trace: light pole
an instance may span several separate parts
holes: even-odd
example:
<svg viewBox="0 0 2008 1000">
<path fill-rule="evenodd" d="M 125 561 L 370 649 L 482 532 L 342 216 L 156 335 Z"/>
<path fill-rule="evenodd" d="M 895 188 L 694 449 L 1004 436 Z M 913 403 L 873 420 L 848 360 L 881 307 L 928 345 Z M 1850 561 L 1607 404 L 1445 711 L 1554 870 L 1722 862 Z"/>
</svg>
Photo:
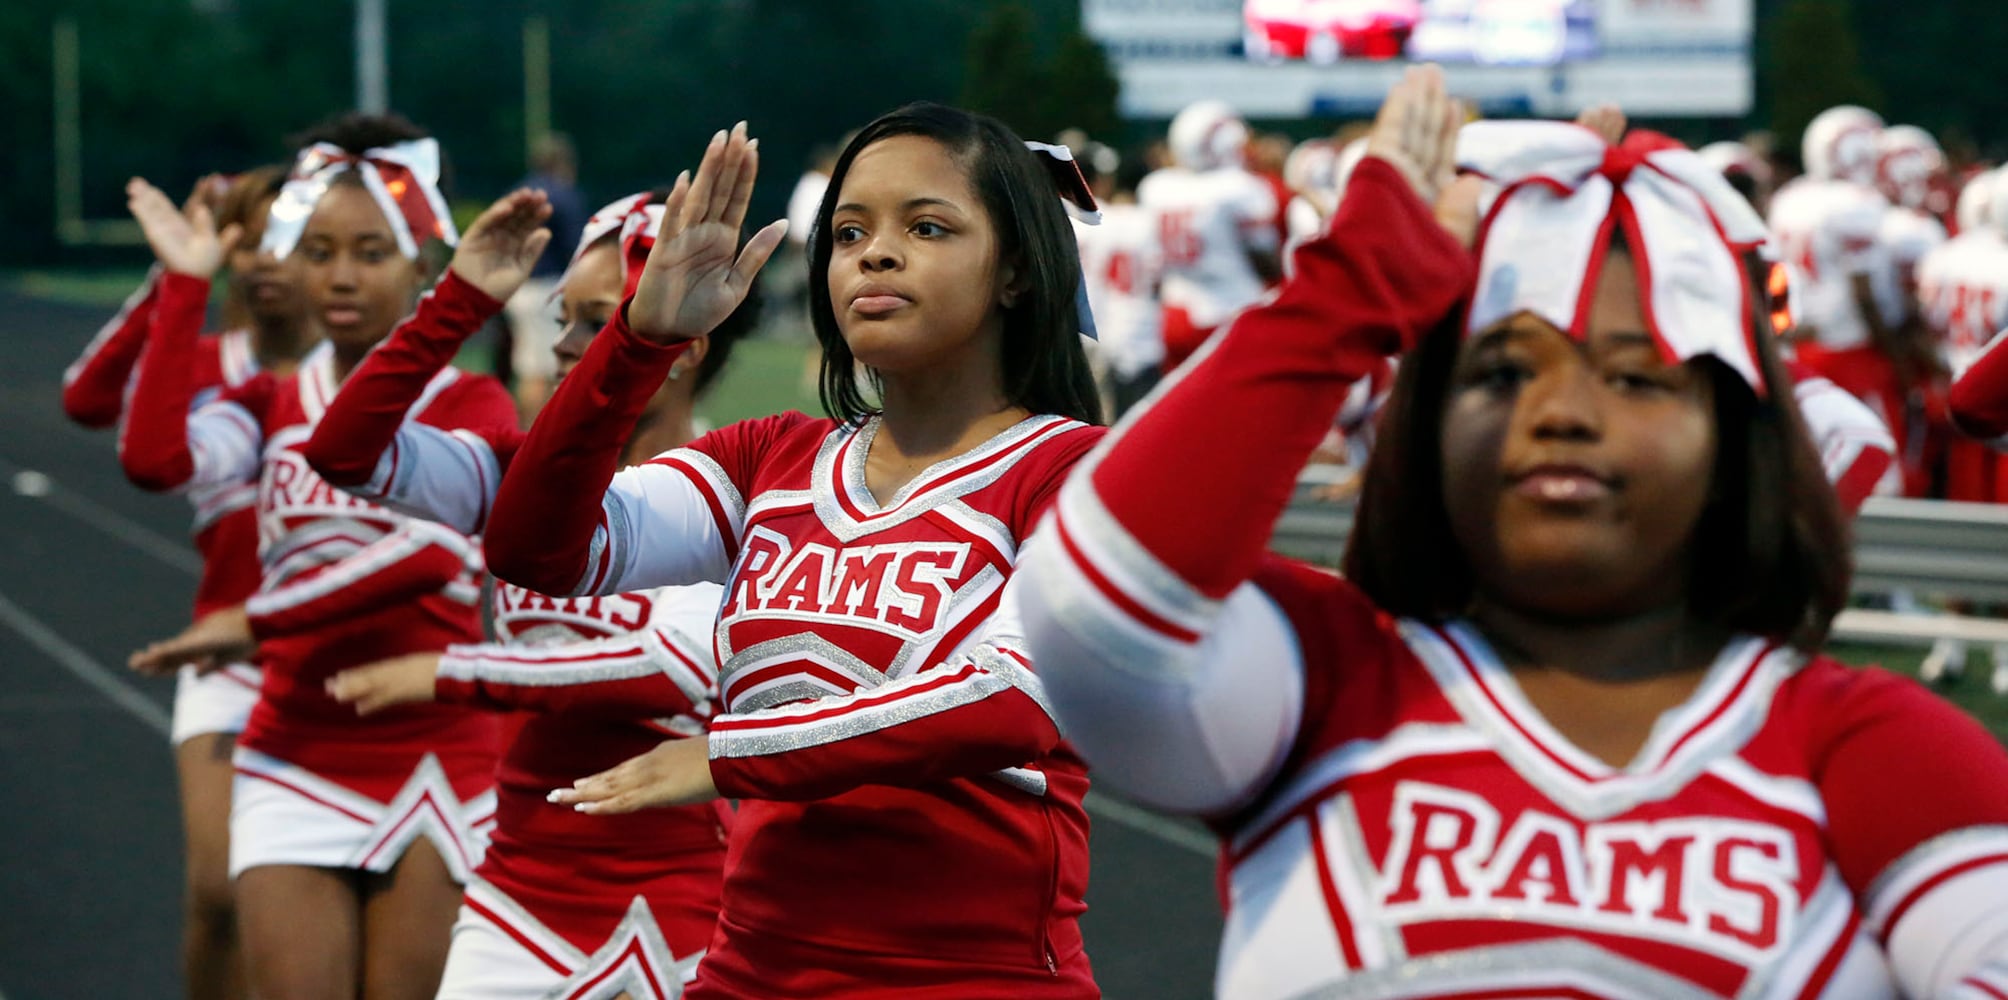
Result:
<svg viewBox="0 0 2008 1000">
<path fill-rule="evenodd" d="M 369 114 L 383 114 L 389 110 L 387 67 L 386 0 L 357 0 L 355 27 L 356 109 Z"/>
</svg>

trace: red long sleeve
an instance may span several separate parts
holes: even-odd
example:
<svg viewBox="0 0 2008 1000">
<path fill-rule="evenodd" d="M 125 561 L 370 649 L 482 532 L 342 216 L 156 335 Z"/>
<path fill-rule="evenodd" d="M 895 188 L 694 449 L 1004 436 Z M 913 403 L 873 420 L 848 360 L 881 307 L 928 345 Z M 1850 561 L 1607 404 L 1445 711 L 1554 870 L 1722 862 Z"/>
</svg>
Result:
<svg viewBox="0 0 2008 1000">
<path fill-rule="evenodd" d="M 592 343 L 577 367 L 562 381 L 532 427 L 501 482 L 483 540 L 489 569 L 499 578 L 540 593 L 565 594 L 573 591 L 589 562 L 591 539 L 601 520 L 603 495 L 620 466 L 621 451 L 649 398 L 659 389 L 687 342 L 658 346 L 633 335 L 627 325 L 625 304 Z"/>
<path fill-rule="evenodd" d="M 119 457 L 127 478 L 142 489 L 161 493 L 184 486 L 196 475 L 196 463 L 189 444 L 188 414 L 198 386 L 193 367 L 187 363 L 196 350 L 210 289 L 210 281 L 167 271 L 161 276 L 151 317 L 147 345 L 141 356 L 138 377 L 133 386 L 129 413 L 119 441 Z"/>
<path fill-rule="evenodd" d="M 440 660 L 435 687 L 437 701 L 500 710 L 523 710 L 547 713 L 587 714 L 624 719 L 639 719 L 709 715 L 715 694 L 715 673 L 709 649 L 690 648 L 668 629 L 656 628 L 600 640 L 537 648 L 491 645 L 454 645 Z"/>
<path fill-rule="evenodd" d="M 1202 357 L 1174 376 L 1174 384 L 1149 409 L 1112 435 L 1118 439 L 1095 470 L 1091 481 L 1109 512 L 1179 577 L 1209 597 L 1221 598 L 1252 574 L 1290 497 L 1304 462 L 1333 423 L 1348 386 L 1450 313 L 1475 280 L 1472 258 L 1438 223 L 1394 167 L 1370 156 L 1358 168 L 1328 233 L 1296 250 L 1293 276 L 1271 301 L 1246 310 Z M 1207 474 L 1194 476 L 1189 459 L 1206 455 Z"/>
<path fill-rule="evenodd" d="M 832 797 L 867 784 L 920 788 L 953 779 L 1006 771 L 1047 756 L 1060 744 L 1060 733 L 1049 713 L 1026 692 L 994 677 L 973 661 L 965 660 L 948 668 L 927 672 L 905 689 L 881 689 L 848 698 L 713 720 L 711 771 L 715 785 L 725 797 L 777 801 L 813 801 Z M 909 701 L 922 704 L 937 690 L 993 688 L 978 699 L 926 713 L 834 742 L 811 743 L 741 756 L 720 755 L 722 739 L 748 741 L 854 718 L 869 726 L 871 710 Z"/>
<path fill-rule="evenodd" d="M 348 487 L 368 482 L 383 453 L 392 446 L 398 430 L 435 375 L 452 362 L 462 344 L 503 307 L 501 303 L 449 270 L 436 287 L 421 300 L 416 310 L 352 372 L 300 451 L 317 473 L 333 486 Z"/>
<path fill-rule="evenodd" d="M 66 415 L 77 424 L 95 429 L 113 426 L 124 411 L 126 386 L 143 350 L 163 271 L 156 265 L 141 286 L 125 300 L 116 314 L 102 327 L 75 362 L 66 369 L 63 379 L 62 404 Z"/>
<path fill-rule="evenodd" d="M 422 522 L 409 523 L 318 573 L 253 596 L 246 604 L 253 632 L 260 639 L 296 634 L 440 591 L 467 572 L 473 554 L 470 542 L 446 529 Z M 467 595 L 470 601 L 478 599 L 478 591 Z"/>
<path fill-rule="evenodd" d="M 2008 331 L 1993 339 L 1976 362 L 1951 386 L 1949 404 L 1955 427 L 1972 437 L 1988 440 L 2008 435 Z"/>
</svg>

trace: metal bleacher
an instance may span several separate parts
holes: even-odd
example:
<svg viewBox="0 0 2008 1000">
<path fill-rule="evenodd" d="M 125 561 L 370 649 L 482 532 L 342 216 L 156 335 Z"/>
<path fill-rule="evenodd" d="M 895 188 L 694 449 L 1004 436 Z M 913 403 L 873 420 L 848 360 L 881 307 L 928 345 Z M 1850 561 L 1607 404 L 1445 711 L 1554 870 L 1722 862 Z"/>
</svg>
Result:
<svg viewBox="0 0 2008 1000">
<path fill-rule="evenodd" d="M 1886 603 L 1889 595 L 1903 589 L 1928 600 L 1957 600 L 1982 605 L 2008 605 L 2008 506 L 1883 498 L 1873 498 L 1865 506 L 1855 523 L 1854 594 L 1870 603 Z M 1319 488 L 1351 475 L 1342 467 L 1312 466 L 1300 480 L 1295 500 L 1278 523 L 1271 546 L 1279 553 L 1335 568 L 1342 558 L 1353 521 L 1352 503 L 1319 499 Z M 1837 639 L 1904 645 L 1927 645 L 1942 637 L 1978 643 L 2008 643 L 2008 620 L 1949 614 L 1909 614 L 1858 607 L 1847 610 L 1836 620 L 1833 633 Z"/>
</svg>

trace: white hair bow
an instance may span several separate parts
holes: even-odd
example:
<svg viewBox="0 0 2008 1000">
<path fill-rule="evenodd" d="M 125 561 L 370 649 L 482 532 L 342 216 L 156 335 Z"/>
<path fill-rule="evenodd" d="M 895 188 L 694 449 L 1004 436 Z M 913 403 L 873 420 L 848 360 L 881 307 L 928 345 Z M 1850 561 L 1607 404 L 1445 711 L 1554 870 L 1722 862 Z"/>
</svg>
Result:
<svg viewBox="0 0 2008 1000">
<path fill-rule="evenodd" d="M 1476 122 L 1461 129 L 1457 151 L 1459 168 L 1489 181 L 1482 203 L 1478 252 L 1480 272 L 1466 330 L 1471 333 L 1526 310 L 1577 338 L 1584 338 L 1596 282 L 1616 228 L 1622 230 L 1638 273 L 1645 322 L 1665 357 L 1678 362 L 1709 354 L 1739 372 L 1761 396 L 1765 391 L 1754 340 L 1759 332 L 1741 257 L 1765 243 L 1766 227 L 1753 208 L 1706 162 L 1671 139 L 1649 132 L 1635 132 L 1620 146 L 1610 146 L 1586 128 L 1562 122 Z"/>
<path fill-rule="evenodd" d="M 441 172 L 440 150 L 435 139 L 424 138 L 368 150 L 358 156 L 330 143 L 316 143 L 301 151 L 286 182 L 272 206 L 260 248 L 283 259 L 297 246 L 309 217 L 336 177 L 349 170 L 357 170 L 367 190 L 388 221 L 403 255 L 415 260 L 425 239 L 436 238 L 452 246 L 459 236 L 438 186 Z"/>
</svg>

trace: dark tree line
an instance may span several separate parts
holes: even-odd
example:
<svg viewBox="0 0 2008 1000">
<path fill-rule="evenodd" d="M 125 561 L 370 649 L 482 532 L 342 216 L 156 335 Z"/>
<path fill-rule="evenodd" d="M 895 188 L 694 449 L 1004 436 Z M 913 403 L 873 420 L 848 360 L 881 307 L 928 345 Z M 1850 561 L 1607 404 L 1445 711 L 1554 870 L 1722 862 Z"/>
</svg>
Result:
<svg viewBox="0 0 2008 1000">
<path fill-rule="evenodd" d="M 522 23 L 540 16 L 551 26 L 552 121 L 579 140 L 588 195 L 602 198 L 667 180 L 714 129 L 745 116 L 757 126 L 770 172 L 755 211 L 775 216 L 809 151 L 900 102 L 920 98 L 958 101 L 999 115 L 1030 136 L 1048 136 L 1069 124 L 1134 139 L 1142 130 L 1116 121 L 1116 88 L 1098 48 L 1079 34 L 1076 0 L 390 0 L 390 77 L 393 106 L 437 131 L 454 161 L 458 192 L 468 200 L 492 197 L 523 173 Z M 60 251 L 54 239 L 50 40 L 56 18 L 76 18 L 81 35 L 85 215 L 122 215 L 121 182 L 134 173 L 182 187 L 207 170 L 280 158 L 284 135 L 349 104 L 353 92 L 352 5 L 344 0 L 9 0 L 0 9 L 0 130 L 9 150 L 0 167 L 0 262 L 126 260 L 132 252 Z M 1756 0 L 1758 91 L 1752 126 L 1771 127 L 1789 144 L 1812 112 L 1841 100 L 1866 100 L 1892 118 L 1971 140 L 1987 152 L 2008 123 L 2008 22 L 1996 0 Z M 1746 123 L 1712 123 L 1720 133 Z"/>
</svg>

